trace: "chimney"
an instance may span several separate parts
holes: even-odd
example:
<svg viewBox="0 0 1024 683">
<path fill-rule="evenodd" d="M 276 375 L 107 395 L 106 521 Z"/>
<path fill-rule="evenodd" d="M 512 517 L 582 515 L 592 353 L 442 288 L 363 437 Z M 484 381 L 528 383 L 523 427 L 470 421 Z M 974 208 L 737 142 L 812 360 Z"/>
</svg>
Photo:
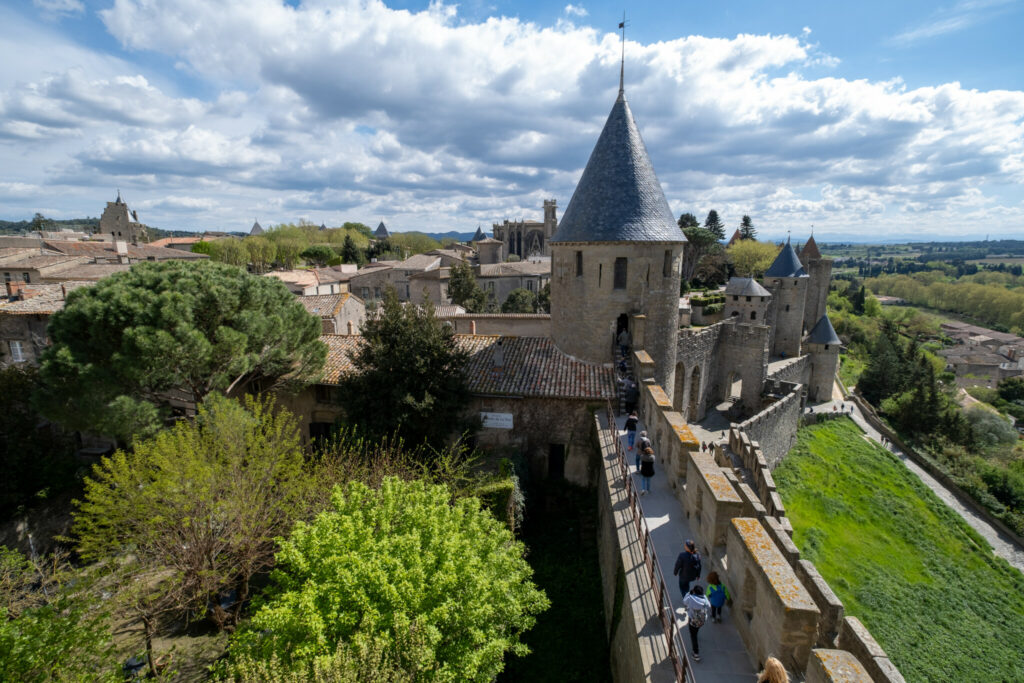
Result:
<svg viewBox="0 0 1024 683">
<path fill-rule="evenodd" d="M 470 324 L 470 334 L 476 335 L 476 321 L 471 319 Z"/>
<path fill-rule="evenodd" d="M 23 283 L 19 281 L 11 281 L 6 283 L 7 295 L 10 300 L 19 300 L 23 287 Z"/>
</svg>

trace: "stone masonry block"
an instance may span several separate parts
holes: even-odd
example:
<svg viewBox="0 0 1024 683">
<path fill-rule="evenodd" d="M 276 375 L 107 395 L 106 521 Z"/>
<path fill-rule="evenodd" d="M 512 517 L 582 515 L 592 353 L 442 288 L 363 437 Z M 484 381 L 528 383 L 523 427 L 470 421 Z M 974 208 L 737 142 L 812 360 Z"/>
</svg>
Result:
<svg viewBox="0 0 1024 683">
<path fill-rule="evenodd" d="M 828 649 L 816 649 L 811 652 L 808 664 L 806 683 L 871 683 L 872 679 L 864 667 L 851 653 L 840 650 Z"/>
</svg>

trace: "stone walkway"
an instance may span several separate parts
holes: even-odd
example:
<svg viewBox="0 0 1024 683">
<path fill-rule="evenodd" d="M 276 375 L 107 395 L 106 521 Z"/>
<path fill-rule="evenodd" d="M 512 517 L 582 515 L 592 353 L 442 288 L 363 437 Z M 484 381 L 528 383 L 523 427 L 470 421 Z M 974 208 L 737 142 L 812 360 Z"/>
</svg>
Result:
<svg viewBox="0 0 1024 683">
<path fill-rule="evenodd" d="M 682 551 L 685 540 L 692 539 L 700 543 L 700 539 L 692 530 L 680 503 L 668 482 L 663 469 L 658 462 L 651 484 L 651 492 L 641 497 L 640 502 L 651 536 L 660 568 L 665 577 L 679 619 L 680 627 L 693 667 L 695 678 L 698 682 L 747 683 L 756 680 L 756 673 L 741 639 L 732 622 L 734 616 L 729 607 L 724 608 L 722 624 L 707 622 L 699 631 L 701 662 L 692 661 L 688 628 L 681 623 L 686 611 L 681 606 L 681 598 L 677 582 L 672 572 L 677 555 Z M 626 454 L 636 489 L 640 490 L 641 478 L 635 471 L 635 453 L 627 450 Z M 624 449 L 629 448 L 624 428 L 625 416 L 618 416 L 617 424 Z M 711 570 L 710 559 L 705 557 L 701 586 L 706 587 L 705 576 Z M 644 429 L 642 422 L 638 432 Z"/>
<path fill-rule="evenodd" d="M 893 444 L 889 443 L 885 447 L 899 458 L 909 470 L 913 473 L 949 507 L 958 514 L 990 544 L 995 554 L 1004 559 L 1019 570 L 1024 572 L 1024 550 L 1003 532 L 990 523 L 972 507 L 961 500 L 959 496 L 945 486 Z M 866 437 L 881 445 L 883 436 L 866 421 L 857 405 L 851 401 L 834 400 L 812 406 L 812 410 L 817 413 L 831 413 L 834 405 L 844 405 L 853 407 L 852 419 L 864 433 Z"/>
</svg>

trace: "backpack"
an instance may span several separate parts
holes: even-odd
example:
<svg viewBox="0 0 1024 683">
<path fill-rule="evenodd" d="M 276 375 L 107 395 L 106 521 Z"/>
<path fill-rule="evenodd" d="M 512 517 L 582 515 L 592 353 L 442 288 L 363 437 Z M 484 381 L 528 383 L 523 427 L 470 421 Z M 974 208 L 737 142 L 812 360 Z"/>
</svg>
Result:
<svg viewBox="0 0 1024 683">
<path fill-rule="evenodd" d="M 695 628 L 701 628 L 706 623 L 707 615 L 707 609 L 703 607 L 699 609 L 693 610 L 688 623 Z"/>
<path fill-rule="evenodd" d="M 695 551 L 691 553 L 691 565 L 693 573 L 693 579 L 699 579 L 702 572 L 702 563 L 700 555 L 698 552 Z"/>
</svg>

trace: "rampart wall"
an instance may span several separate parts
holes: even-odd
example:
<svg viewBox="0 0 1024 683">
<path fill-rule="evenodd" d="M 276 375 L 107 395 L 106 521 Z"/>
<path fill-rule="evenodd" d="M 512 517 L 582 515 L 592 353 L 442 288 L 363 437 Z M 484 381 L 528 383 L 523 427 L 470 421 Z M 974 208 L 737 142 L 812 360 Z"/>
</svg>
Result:
<svg viewBox="0 0 1024 683">
<path fill-rule="evenodd" d="M 690 431 L 663 389 L 650 380 L 642 384 L 638 408 L 662 463 L 662 467 L 693 526 L 700 551 L 707 557 L 705 568 L 725 576 L 733 596 L 737 628 L 753 664 L 759 668 L 767 656 L 778 656 L 795 676 L 810 681 L 866 681 L 899 682 L 904 680 L 860 622 L 844 615 L 844 607 L 810 561 L 804 560 L 792 540 L 793 531 L 770 471 L 793 445 L 801 412 L 803 384 L 779 379 L 767 384 L 768 393 L 777 399 L 744 423 L 731 425 L 728 442 L 715 443 L 711 455 L 699 452 L 686 436 Z M 680 362 L 697 364 L 713 356 L 724 331 L 714 327 L 688 334 L 690 343 L 680 346 Z M 633 357 L 637 378 L 649 377 L 647 354 L 637 349 Z M 725 449 L 738 453 L 752 480 L 746 484 L 742 471 L 734 469 Z M 787 373 L 798 373 L 806 364 L 797 362 L 797 369 L 786 368 Z"/>
<path fill-rule="evenodd" d="M 795 383 L 806 384 L 809 378 L 810 372 L 810 356 L 805 354 L 773 372 L 766 375 L 767 381 L 783 381 Z"/>
</svg>

